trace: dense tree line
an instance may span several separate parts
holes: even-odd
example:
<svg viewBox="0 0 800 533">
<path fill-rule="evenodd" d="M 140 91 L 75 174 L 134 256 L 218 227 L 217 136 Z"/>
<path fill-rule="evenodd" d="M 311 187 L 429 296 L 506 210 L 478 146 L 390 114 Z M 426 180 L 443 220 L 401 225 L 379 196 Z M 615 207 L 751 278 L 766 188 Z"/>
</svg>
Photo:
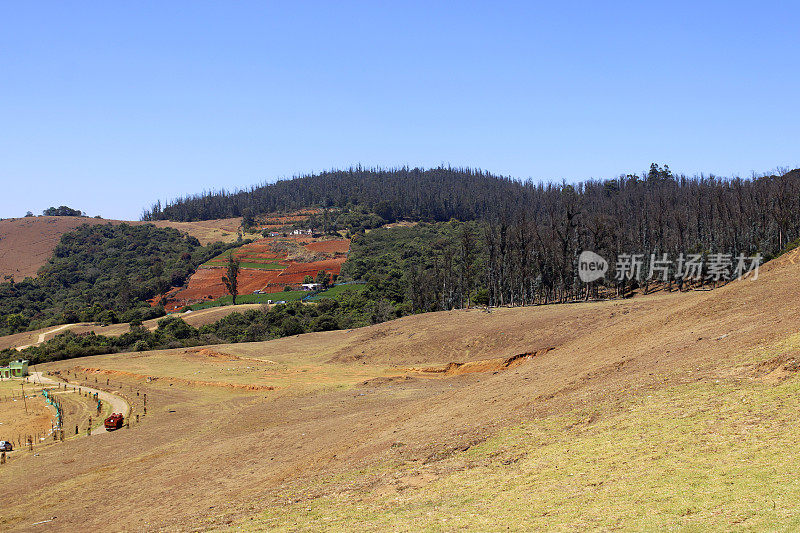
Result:
<svg viewBox="0 0 800 533">
<path fill-rule="evenodd" d="M 576 185 L 554 184 L 537 186 L 534 203 L 488 220 L 466 223 L 422 224 L 416 227 L 374 230 L 353 240 L 349 259 L 342 274 L 378 287 L 404 312 L 417 312 L 464 307 L 475 301 L 492 305 L 522 305 L 624 295 L 634 288 L 649 290 L 651 259 L 655 268 L 665 254 L 669 261 L 666 283 L 657 270 L 654 277 L 663 286 L 680 291 L 690 284 L 723 283 L 726 277 L 710 281 L 709 261 L 712 256 L 726 256 L 733 264 L 739 255 L 748 259 L 760 253 L 767 261 L 800 237 L 800 171 L 748 180 L 674 177 L 668 169 L 654 165 L 648 174 Z M 587 286 L 577 276 L 577 258 L 583 250 L 592 250 L 609 260 L 610 270 L 606 277 Z M 678 275 L 676 259 L 698 253 L 703 265 L 695 279 L 687 281 Z M 641 275 L 616 279 L 617 257 L 628 254 L 639 254 Z"/>
<path fill-rule="evenodd" d="M 307 220 L 294 224 L 298 227 L 312 229 L 315 233 L 328 234 L 336 234 L 341 231 L 345 231 L 348 237 L 353 234 L 362 233 L 369 229 L 377 228 L 387 223 L 385 219 L 361 205 L 356 205 L 349 203 L 343 207 L 334 209 L 323 208 L 321 213 L 309 216 Z"/>
<path fill-rule="evenodd" d="M 607 222 L 630 227 L 626 218 L 635 218 L 643 213 L 656 218 L 647 222 L 640 237 L 651 238 L 652 228 L 679 225 L 669 231 L 702 233 L 701 240 L 715 239 L 719 228 L 710 226 L 703 216 L 712 216 L 714 224 L 747 223 L 758 227 L 756 231 L 771 235 L 775 228 L 778 241 L 784 241 L 796 224 L 795 205 L 800 175 L 795 171 L 778 176 L 726 179 L 710 176 L 678 176 L 654 164 L 642 176 L 628 175 L 613 179 L 588 181 L 574 185 L 524 182 L 476 170 L 442 167 L 428 170 L 403 168 L 391 170 L 354 168 L 299 177 L 235 192 L 209 192 L 178 199 L 163 206 L 159 202 L 143 214 L 143 220 L 167 219 L 185 221 L 241 216 L 251 219 L 254 215 L 311 207 L 336 207 L 353 216 L 360 216 L 364 221 L 340 221 L 340 225 L 372 227 L 379 221 L 392 222 L 402 219 L 418 221 L 481 220 L 510 224 L 526 219 L 539 224 L 560 225 L 559 218 L 571 217 L 568 226 L 581 225 L 585 228 L 604 229 Z M 337 222 L 331 214 L 327 221 L 315 216 L 314 225 L 326 227 Z M 749 217 L 746 221 L 734 220 L 738 216 Z"/>
<path fill-rule="evenodd" d="M 0 334 L 8 334 L 63 323 L 86 321 L 114 322 L 153 318 L 164 314 L 163 308 L 151 306 L 147 301 L 175 286 L 181 286 L 200 264 L 220 253 L 228 246 L 218 243 L 204 248 L 195 237 L 187 236 L 172 228 L 158 228 L 150 224 L 132 226 L 126 224 L 84 225 L 62 236 L 49 261 L 40 270 L 37 277 L 16 282 L 12 279 L 0 285 Z"/>
<path fill-rule="evenodd" d="M 195 328 L 176 316 L 168 316 L 158 321 L 158 327 L 152 332 L 138 320 L 131 322 L 129 331 L 120 336 L 112 337 L 91 334 L 87 335 L 77 335 L 68 331 L 38 346 L 32 346 L 19 352 L 14 349 L 0 351 L 0 365 L 19 357 L 24 357 L 34 364 L 63 359 L 108 353 L 174 348 L 225 343 L 262 341 L 309 332 L 359 327 L 384 321 L 396 316 L 394 306 L 383 300 L 373 300 L 359 291 L 347 291 L 335 298 L 323 299 L 313 304 L 304 304 L 299 301 L 257 310 L 249 310 L 242 313 L 233 313 L 214 323 Z"/>
<path fill-rule="evenodd" d="M 676 259 L 681 254 L 717 254 L 774 256 L 800 234 L 800 170 L 762 177 L 725 179 L 713 176 L 676 176 L 667 168 L 653 164 L 647 173 L 573 184 L 521 182 L 479 171 L 453 168 L 380 170 L 356 168 L 297 178 L 233 193 L 209 193 L 180 199 L 162 208 L 158 203 L 144 218 L 198 219 L 315 206 L 338 206 L 337 216 L 326 211 L 309 222 L 325 230 L 349 227 L 357 232 L 400 219 L 428 221 L 481 221 L 465 235 L 451 235 L 449 243 L 439 245 L 441 258 L 424 267 L 411 265 L 404 275 L 410 289 L 441 294 L 408 298 L 414 309 L 433 309 L 464 305 L 478 287 L 487 291 L 490 304 L 521 304 L 593 297 L 610 288 L 615 294 L 622 294 L 642 281 L 623 279 L 611 284 L 608 279 L 586 287 L 577 280 L 576 259 L 581 250 L 593 250 L 614 263 L 619 254 L 642 254 L 641 270 L 650 271 L 651 257 Z M 669 282 L 683 288 L 683 281 L 670 275 Z M 480 266 L 472 265 L 473 256 L 481 256 Z"/>
<path fill-rule="evenodd" d="M 159 202 L 143 213 L 142 220 L 168 220 L 189 221 L 241 216 L 250 217 L 254 215 L 312 207 L 344 207 L 350 204 L 359 205 L 389 222 L 401 219 L 444 221 L 454 218 L 465 220 L 488 217 L 499 210 L 525 205 L 526 189 L 520 182 L 481 171 L 468 169 L 438 168 L 426 170 L 405 168 L 392 170 L 358 168 L 320 173 L 253 187 L 247 190 L 232 192 L 209 192 L 178 199 L 163 206 Z"/>
<path fill-rule="evenodd" d="M 646 291 L 650 267 L 665 257 L 671 261 L 693 254 L 701 255 L 704 266 L 697 279 L 701 284 L 709 279 L 708 265 L 713 257 L 725 256 L 734 261 L 737 256 L 751 257 L 760 254 L 767 260 L 776 255 L 800 235 L 800 171 L 746 180 L 741 179 L 723 180 L 712 177 L 687 178 L 674 176 L 668 169 L 653 165 L 647 174 L 576 185 L 541 186 L 536 201 L 523 210 L 487 222 L 484 235 L 487 256 L 484 271 L 484 282 L 492 304 L 520 304 L 592 297 L 602 287 L 612 287 L 616 294 L 623 294 L 630 288 L 643 284 Z M 588 287 L 579 281 L 576 270 L 578 255 L 584 250 L 593 250 L 609 260 L 615 270 L 620 268 L 617 260 L 621 255 L 640 254 L 642 274 L 639 279 L 607 279 Z M 676 270 L 680 265 L 671 264 L 666 274 L 667 284 L 683 288 L 684 280 Z"/>
<path fill-rule="evenodd" d="M 342 268 L 341 278 L 366 282 L 365 296 L 375 299 L 379 297 L 393 304 L 398 315 L 467 306 L 468 301 L 481 286 L 482 277 L 480 273 L 486 259 L 486 253 L 483 237 L 484 222 L 459 222 L 454 220 L 447 223 L 422 223 L 412 227 L 380 228 L 359 236 L 352 241 L 349 257 Z"/>
</svg>

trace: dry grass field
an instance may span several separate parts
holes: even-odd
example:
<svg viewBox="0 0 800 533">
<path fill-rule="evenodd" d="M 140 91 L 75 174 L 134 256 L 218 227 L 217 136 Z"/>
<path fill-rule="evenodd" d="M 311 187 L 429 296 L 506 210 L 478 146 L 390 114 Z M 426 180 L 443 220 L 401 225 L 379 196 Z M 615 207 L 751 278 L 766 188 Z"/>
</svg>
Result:
<svg viewBox="0 0 800 533">
<path fill-rule="evenodd" d="M 203 221 L 187 222 L 181 222 L 165 220 L 149 222 L 158 227 L 172 227 L 197 238 L 203 246 L 218 241 L 227 243 L 236 241 L 241 224 L 241 217 Z M 141 224 L 146 222 L 136 222 L 136 224 Z"/>
<path fill-rule="evenodd" d="M 27 531 L 44 519 L 50 531 L 71 531 L 78 527 L 111 530 L 454 530 L 468 528 L 483 530 L 795 530 L 798 526 L 800 431 L 796 422 L 799 404 L 800 316 L 796 256 L 769 263 L 757 281 L 739 281 L 710 292 L 661 294 L 628 300 L 512 309 L 454 311 L 413 316 L 357 330 L 307 334 L 268 342 L 93 357 L 40 365 L 39 371 L 70 373 L 70 379 L 89 384 L 108 379 L 124 394 L 147 393 L 149 414 L 133 429 L 40 447 L 37 456 L 21 453 L 0 469 L 0 483 L 7 493 L 0 511 L 0 529 Z M 106 516 L 113 503 L 114 521 Z"/>
<path fill-rule="evenodd" d="M 16 447 L 20 436 L 34 435 L 47 433 L 51 429 L 53 414 L 46 404 L 43 398 L 39 395 L 42 388 L 16 379 L 0 381 L 0 440 L 13 441 Z M 23 390 L 25 398 L 23 400 Z"/>
</svg>

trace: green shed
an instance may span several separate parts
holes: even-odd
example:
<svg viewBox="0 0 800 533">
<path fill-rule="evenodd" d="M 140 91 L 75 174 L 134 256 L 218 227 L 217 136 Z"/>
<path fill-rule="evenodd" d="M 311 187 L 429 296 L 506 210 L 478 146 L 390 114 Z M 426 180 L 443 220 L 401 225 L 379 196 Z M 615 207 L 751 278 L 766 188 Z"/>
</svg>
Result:
<svg viewBox="0 0 800 533">
<path fill-rule="evenodd" d="M 15 361 L 10 362 L 8 366 L 4 367 L 0 367 L 0 378 L 4 379 L 14 377 L 24 377 L 29 375 L 28 368 L 29 361 L 20 359 Z"/>
</svg>

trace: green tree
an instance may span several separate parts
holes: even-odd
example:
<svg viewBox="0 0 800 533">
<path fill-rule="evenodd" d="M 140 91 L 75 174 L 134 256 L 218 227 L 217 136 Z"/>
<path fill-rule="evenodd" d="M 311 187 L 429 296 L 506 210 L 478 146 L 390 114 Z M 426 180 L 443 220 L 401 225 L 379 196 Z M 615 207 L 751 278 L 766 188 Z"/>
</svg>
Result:
<svg viewBox="0 0 800 533">
<path fill-rule="evenodd" d="M 474 304 L 485 306 L 489 304 L 489 291 L 484 288 L 477 290 L 473 298 Z"/>
<path fill-rule="evenodd" d="M 331 277 L 329 273 L 324 270 L 320 270 L 317 274 L 315 282 L 319 284 L 323 290 L 328 288 L 330 284 Z"/>
<path fill-rule="evenodd" d="M 79 210 L 73 209 L 67 206 L 61 206 L 57 208 L 51 207 L 43 211 L 43 215 L 50 216 L 83 216 L 83 212 Z"/>
<path fill-rule="evenodd" d="M 228 257 L 227 271 L 227 275 L 223 276 L 222 280 L 227 290 L 232 297 L 232 302 L 234 306 L 236 303 L 236 298 L 238 294 L 238 275 L 240 267 L 240 261 L 234 257 L 232 253 Z"/>
</svg>

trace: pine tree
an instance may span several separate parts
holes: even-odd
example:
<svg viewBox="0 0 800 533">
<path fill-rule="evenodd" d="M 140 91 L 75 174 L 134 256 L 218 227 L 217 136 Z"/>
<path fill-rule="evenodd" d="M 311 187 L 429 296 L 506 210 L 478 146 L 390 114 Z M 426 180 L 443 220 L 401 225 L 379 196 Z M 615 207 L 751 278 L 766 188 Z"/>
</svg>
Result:
<svg viewBox="0 0 800 533">
<path fill-rule="evenodd" d="M 238 294 L 238 275 L 240 267 L 240 261 L 233 256 L 233 252 L 229 256 L 227 267 L 227 275 L 223 276 L 222 280 L 226 288 L 231 295 L 233 305 L 236 305 L 236 298 Z"/>
</svg>

